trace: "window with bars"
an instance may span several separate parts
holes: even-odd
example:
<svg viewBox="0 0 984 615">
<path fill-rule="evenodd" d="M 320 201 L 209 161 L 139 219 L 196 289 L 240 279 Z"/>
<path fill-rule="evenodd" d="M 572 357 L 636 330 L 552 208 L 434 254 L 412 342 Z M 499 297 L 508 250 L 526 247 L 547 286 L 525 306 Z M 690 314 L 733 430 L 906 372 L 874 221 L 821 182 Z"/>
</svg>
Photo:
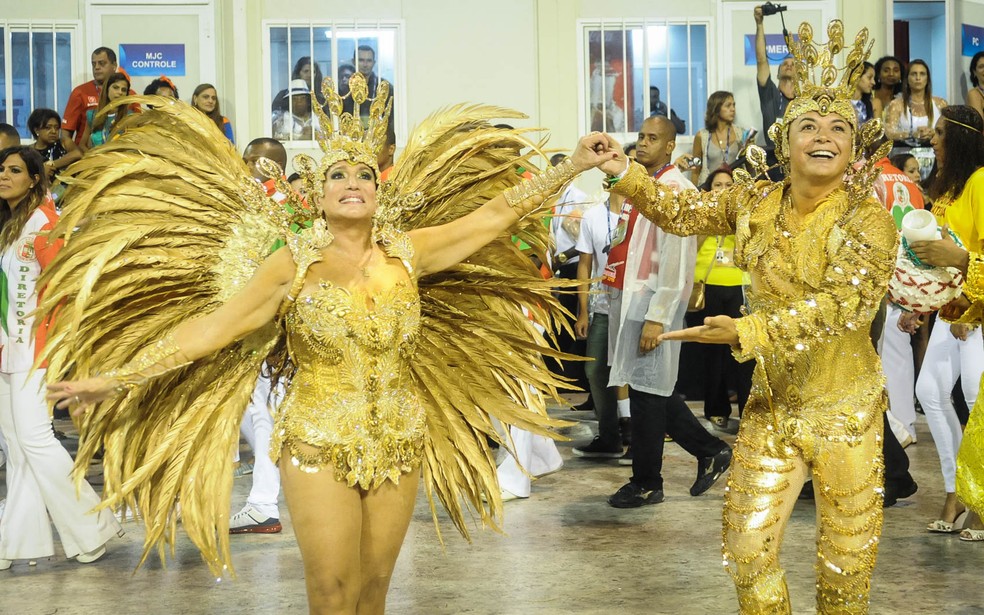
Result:
<svg viewBox="0 0 984 615">
<path fill-rule="evenodd" d="M 24 139 L 33 139 L 27 128 L 27 118 L 35 108 L 49 108 L 61 113 L 65 107 L 72 89 L 73 45 L 77 39 L 78 23 L 53 22 L 18 24 L 0 20 L 0 120 L 14 126 Z"/>
<path fill-rule="evenodd" d="M 632 135 L 639 130 L 644 119 L 656 113 L 673 119 L 679 133 L 691 135 L 702 127 L 707 97 L 708 22 L 688 20 L 684 22 L 620 21 L 581 22 L 583 51 L 582 63 L 584 110 L 582 130 L 594 130 Z"/>
<path fill-rule="evenodd" d="M 348 80 L 358 70 L 368 79 L 370 98 L 374 98 L 380 79 L 389 82 L 392 93 L 397 86 L 397 60 L 401 52 L 401 24 L 397 23 L 349 23 L 290 24 L 267 23 L 269 59 L 270 126 L 273 137 L 283 141 L 310 141 L 318 125 L 311 104 L 325 105 L 322 89 L 323 79 L 333 77 L 336 91 L 343 95 L 348 92 Z M 368 100 L 358 111 L 364 118 L 368 116 L 370 103 Z M 344 111 L 355 112 L 353 103 L 347 100 Z M 392 129 L 397 109 L 395 103 L 389 123 Z"/>
</svg>

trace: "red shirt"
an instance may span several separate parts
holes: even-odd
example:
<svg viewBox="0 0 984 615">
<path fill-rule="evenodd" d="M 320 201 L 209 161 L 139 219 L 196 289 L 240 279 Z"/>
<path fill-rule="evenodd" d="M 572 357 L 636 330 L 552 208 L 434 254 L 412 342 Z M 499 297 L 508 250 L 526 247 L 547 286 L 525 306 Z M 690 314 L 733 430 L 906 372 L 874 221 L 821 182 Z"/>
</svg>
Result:
<svg viewBox="0 0 984 615">
<path fill-rule="evenodd" d="M 623 289 L 626 262 L 630 240 L 638 218 L 638 213 L 627 200 L 623 205 L 619 223 L 615 235 L 615 242 L 610 249 L 607 262 L 602 281 L 605 285 L 619 290 Z M 653 178 L 657 179 L 673 166 L 668 164 L 654 174 Z"/>
<path fill-rule="evenodd" d="M 75 142 L 79 145 L 86 125 L 86 110 L 98 108 L 99 94 L 100 89 L 94 80 L 78 86 L 72 90 L 62 117 L 62 129 L 73 132 Z"/>
<path fill-rule="evenodd" d="M 86 111 L 98 108 L 99 98 L 101 88 L 92 80 L 76 87 L 72 90 L 62 117 L 62 130 L 72 131 L 75 142 L 80 145 L 82 136 L 86 126 Z M 139 112 L 140 106 L 135 104 L 130 106 L 131 111 Z M 132 96 L 137 94 L 131 89 L 128 94 Z"/>
</svg>

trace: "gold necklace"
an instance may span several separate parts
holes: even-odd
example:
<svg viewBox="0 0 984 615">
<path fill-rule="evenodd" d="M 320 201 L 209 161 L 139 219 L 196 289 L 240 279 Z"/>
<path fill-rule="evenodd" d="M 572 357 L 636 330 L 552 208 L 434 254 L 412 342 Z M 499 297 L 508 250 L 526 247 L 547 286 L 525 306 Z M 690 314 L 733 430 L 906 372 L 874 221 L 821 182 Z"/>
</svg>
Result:
<svg viewBox="0 0 984 615">
<path fill-rule="evenodd" d="M 356 268 L 360 270 L 363 278 L 370 278 L 371 261 L 374 253 L 373 247 L 370 248 L 366 256 L 358 260 L 352 259 L 346 255 L 341 253 L 334 255 L 356 266 Z"/>
</svg>

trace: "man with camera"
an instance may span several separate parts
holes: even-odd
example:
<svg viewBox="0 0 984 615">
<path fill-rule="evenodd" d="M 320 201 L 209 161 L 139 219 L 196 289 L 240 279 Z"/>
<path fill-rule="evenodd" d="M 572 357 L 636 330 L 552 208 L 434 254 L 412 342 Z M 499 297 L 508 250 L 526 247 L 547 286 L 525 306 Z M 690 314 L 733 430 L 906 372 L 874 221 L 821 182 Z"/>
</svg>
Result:
<svg viewBox="0 0 984 615">
<path fill-rule="evenodd" d="M 770 166 L 775 165 L 774 145 L 768 134 L 768 129 L 778 118 L 782 117 L 789 102 L 795 96 L 794 85 L 795 71 L 792 57 L 788 54 L 781 62 L 777 70 L 778 85 L 772 80 L 763 21 L 764 16 L 773 15 L 785 11 L 787 7 L 769 2 L 755 8 L 753 13 L 756 25 L 755 44 L 758 92 L 763 123 L 763 130 Z"/>
</svg>

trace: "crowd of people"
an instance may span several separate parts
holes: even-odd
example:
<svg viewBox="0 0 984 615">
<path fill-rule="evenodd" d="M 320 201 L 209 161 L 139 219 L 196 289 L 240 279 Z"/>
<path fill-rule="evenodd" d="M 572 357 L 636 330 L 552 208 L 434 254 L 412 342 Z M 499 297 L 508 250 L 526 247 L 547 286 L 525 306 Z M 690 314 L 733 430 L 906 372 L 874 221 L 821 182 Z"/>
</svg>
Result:
<svg viewBox="0 0 984 615">
<path fill-rule="evenodd" d="M 928 64 L 887 56 L 870 65 L 860 36 L 840 85 L 812 83 L 797 67 L 836 70 L 803 32 L 772 78 L 760 6 L 755 10 L 758 89 L 766 148 L 753 147 L 759 130 L 740 124 L 732 92 L 715 91 L 690 153 L 672 159 L 682 122 L 660 102 L 626 147 L 599 131 L 583 138 L 570 156 L 557 155 L 541 174 L 529 174 L 521 132 L 480 117 L 449 119 L 446 133 L 411 142 L 399 157 L 387 102 L 392 85 L 374 75 L 375 51 L 366 45 L 338 69 L 338 91 L 325 91 L 320 67 L 307 56 L 296 61 L 289 86 L 273 98 L 272 136 L 252 139 L 241 156 L 259 194 L 285 216 L 284 233 L 253 267 L 251 281 L 211 303 L 213 311 L 173 321 L 106 371 L 71 364 L 47 340 L 90 347 L 86 332 L 64 325 L 44 285 L 60 266 L 83 259 L 86 234 L 104 233 L 121 209 L 117 197 L 59 183 L 67 168 L 91 186 L 108 173 L 106 152 L 134 152 L 175 122 L 204 122 L 216 138 L 235 142 L 213 84 L 196 86 L 187 112 L 115 102 L 134 93 L 112 50 L 101 46 L 91 54 L 93 80 L 74 88 L 64 113 L 36 108 L 26 124 L 35 142 L 22 146 L 16 128 L 0 124 L 0 263 L 3 297 L 0 366 L 0 449 L 6 461 L 7 499 L 0 507 L 0 570 L 55 554 L 49 514 L 68 557 L 85 564 L 99 560 L 121 525 L 89 484 L 70 481 L 72 459 L 53 432 L 36 360 L 53 362 L 48 400 L 81 416 L 118 472 L 139 453 L 114 449 L 112 412 L 125 412 L 147 390 L 212 398 L 169 374 L 212 368 L 212 358 L 277 324 L 282 335 L 250 369 L 240 370 L 241 433 L 255 453 L 249 497 L 241 510 L 205 528 L 235 534 L 280 532 L 281 480 L 303 558 L 311 612 L 351 609 L 381 613 L 421 478 L 431 482 L 455 519 L 462 513 L 446 494 L 468 493 L 490 523 L 504 501 L 531 497 L 530 480 L 563 466 L 540 407 L 561 383 L 544 364 L 554 319 L 568 318 L 574 335 L 559 339 L 560 350 L 588 356 L 582 379 L 598 434 L 572 448 L 573 456 L 631 465 L 631 474 L 606 497 L 614 508 L 634 508 L 663 502 L 663 449 L 671 441 L 696 458 L 691 497 L 705 494 L 730 469 L 723 517 L 725 565 L 735 581 L 742 613 L 788 612 L 789 601 L 777 555 L 794 502 L 812 498 L 818 510 L 818 612 L 865 612 L 884 508 L 917 493 L 904 448 L 916 442 L 917 413 L 922 410 L 939 455 L 946 498 L 926 530 L 984 542 L 984 429 L 975 406 L 984 371 L 983 221 L 976 203 L 984 177 L 984 52 L 973 56 L 967 105 L 950 105 L 933 94 Z M 492 386 L 472 427 L 501 419 L 499 432 L 476 429 L 457 457 L 436 453 L 434 421 L 470 419 L 453 395 L 431 394 L 433 388 L 463 386 L 410 359 L 433 350 L 433 302 L 422 302 L 417 289 L 438 274 L 452 276 L 495 257 L 505 280 L 523 279 L 491 309 L 522 334 L 489 327 L 485 339 L 508 339 L 518 350 L 505 363 L 478 359 Z M 965 295 L 935 314 L 913 313 L 886 297 L 903 216 L 926 208 L 956 237 L 907 245 L 926 266 L 955 268 L 966 277 Z M 377 201 L 377 188 L 397 209 L 423 193 L 440 212 L 404 233 Z M 284 140 L 318 140 L 323 160 L 298 160 L 290 178 Z M 594 167 L 605 173 L 607 191 L 599 203 L 570 184 L 575 176 Z M 119 504 L 156 479 L 147 471 L 131 482 L 113 481 L 112 503 Z M 179 98 L 175 84 L 164 76 L 147 86 L 143 94 Z M 139 261 L 127 248 L 99 257 L 122 270 Z M 451 479 L 435 478 L 432 466 L 469 456 Z M 127 133 L 129 115 L 148 113 L 150 133 Z M 496 467 L 486 467 L 490 440 L 512 455 Z M 223 562 L 222 545 L 196 542 L 212 565 Z M 448 174 L 421 173 L 430 159 L 445 160 Z M 63 205 L 80 228 L 69 232 L 57 222 Z M 458 187 L 469 207 L 441 189 L 443 181 Z M 240 194 L 234 204 L 255 214 L 255 202 Z M 216 470 L 231 473 L 237 445 Z M 156 464 L 187 453 L 155 451 Z M 85 292 L 98 296 L 109 268 Z M 182 184 L 181 199 L 198 199 L 195 187 Z M 702 401 L 703 424 L 687 402 Z M 885 132 L 863 129 L 871 121 L 883 121 Z M 378 534 L 364 530 L 370 519 L 383 525 Z M 719 436 L 738 433 L 734 448 Z M 325 509 L 338 523 L 323 524 Z"/>
</svg>

